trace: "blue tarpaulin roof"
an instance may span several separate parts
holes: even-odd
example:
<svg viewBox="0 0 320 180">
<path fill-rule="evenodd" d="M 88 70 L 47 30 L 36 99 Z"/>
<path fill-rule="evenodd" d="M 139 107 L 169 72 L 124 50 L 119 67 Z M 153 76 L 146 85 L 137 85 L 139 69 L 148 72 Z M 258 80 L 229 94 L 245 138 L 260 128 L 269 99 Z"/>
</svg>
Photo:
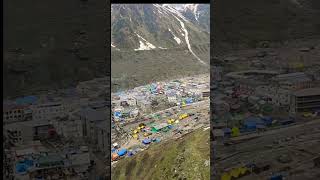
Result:
<svg viewBox="0 0 320 180">
<path fill-rule="evenodd" d="M 188 98 L 187 100 L 186 98 L 186 103 L 188 103 L 188 104 L 193 102 L 192 98 Z"/>
<path fill-rule="evenodd" d="M 127 149 L 121 149 L 118 153 L 119 156 L 122 156 L 126 154 L 127 153 Z"/>
<path fill-rule="evenodd" d="M 121 115 L 121 112 L 116 112 L 118 111 L 114 112 L 114 116 L 117 117 L 121 117 L 122 113 Z"/>
<path fill-rule="evenodd" d="M 134 155 L 135 154 L 131 151 L 129 151 L 128 154 L 129 157 Z"/>
<path fill-rule="evenodd" d="M 24 163 L 18 163 L 16 166 L 16 172 L 19 173 L 23 173 L 27 171 L 28 166 Z"/>
<path fill-rule="evenodd" d="M 275 175 L 271 177 L 270 180 L 282 180 L 283 178 L 283 176 L 281 175 Z"/>
<path fill-rule="evenodd" d="M 259 118 L 257 117 L 251 117 L 247 118 L 244 122 L 244 124 L 251 123 L 249 124 L 256 123 L 254 124 L 258 125 L 256 124 L 265 125 L 265 122 Z"/>
<path fill-rule="evenodd" d="M 245 128 L 250 129 L 256 129 L 256 124 L 257 126 L 256 122 L 252 121 L 246 121 L 248 122 L 244 122 L 244 124 Z"/>
<path fill-rule="evenodd" d="M 263 118 L 262 116 L 262 120 L 270 121 L 271 120 L 272 122 L 272 117 L 268 116 L 264 116 Z"/>
<path fill-rule="evenodd" d="M 232 132 L 230 128 L 225 128 L 223 129 L 224 133 L 231 133 Z"/>
<path fill-rule="evenodd" d="M 145 144 L 150 144 L 151 140 L 147 138 L 148 139 L 145 139 L 141 142 Z"/>
<path fill-rule="evenodd" d="M 268 116 L 264 116 L 263 118 L 262 116 L 262 119 L 265 123 L 270 125 L 272 123 L 273 119 L 273 118 Z"/>
<path fill-rule="evenodd" d="M 21 105 L 24 104 L 32 104 L 34 103 L 39 99 L 35 96 L 27 96 L 23 97 L 16 99 L 15 103 L 16 101 L 16 103 Z"/>
</svg>

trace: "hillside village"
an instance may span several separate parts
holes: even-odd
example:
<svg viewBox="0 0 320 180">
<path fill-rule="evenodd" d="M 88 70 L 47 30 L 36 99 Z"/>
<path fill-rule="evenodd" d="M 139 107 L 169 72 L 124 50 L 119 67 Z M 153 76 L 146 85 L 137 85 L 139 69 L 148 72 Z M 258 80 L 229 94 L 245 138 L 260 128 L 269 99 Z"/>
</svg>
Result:
<svg viewBox="0 0 320 180">
<path fill-rule="evenodd" d="M 95 178 L 99 176 L 104 176 L 108 169 L 108 157 L 110 138 L 110 122 L 109 118 L 110 114 L 110 102 L 107 101 L 109 89 L 109 78 L 107 77 L 79 83 L 77 87 L 70 89 L 64 89 L 57 91 L 47 92 L 46 94 L 25 96 L 12 100 L 5 100 L 3 103 L 4 137 L 4 146 L 6 154 L 4 160 L 4 177 L 8 178 L 25 179 L 38 177 L 59 179 L 63 178 L 80 179 Z M 98 164 L 100 169 L 93 168 L 94 164 Z"/>
<path fill-rule="evenodd" d="M 268 47 L 235 51 L 231 54 L 216 56 L 211 71 L 212 75 L 211 86 L 212 97 L 211 102 L 211 124 L 213 159 L 214 164 L 211 164 L 213 178 L 219 178 L 223 180 L 234 178 L 238 179 L 273 178 L 282 178 L 297 179 L 308 176 L 317 177 L 317 163 L 319 159 L 317 138 L 319 138 L 320 121 L 320 81 L 319 46 L 314 46 L 315 41 L 297 41 L 294 45 L 289 44 L 285 47 L 278 47 L 270 45 Z M 307 157 L 308 161 L 301 161 Z"/>
</svg>

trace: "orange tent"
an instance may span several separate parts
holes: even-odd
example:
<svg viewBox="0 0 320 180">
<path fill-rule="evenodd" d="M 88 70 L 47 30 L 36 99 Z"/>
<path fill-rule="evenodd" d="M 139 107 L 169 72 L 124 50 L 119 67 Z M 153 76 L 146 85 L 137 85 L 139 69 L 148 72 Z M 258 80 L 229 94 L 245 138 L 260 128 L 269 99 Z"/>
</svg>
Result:
<svg viewBox="0 0 320 180">
<path fill-rule="evenodd" d="M 112 156 L 112 161 L 114 161 L 118 159 L 119 157 L 120 156 L 116 153 L 113 153 Z"/>
</svg>

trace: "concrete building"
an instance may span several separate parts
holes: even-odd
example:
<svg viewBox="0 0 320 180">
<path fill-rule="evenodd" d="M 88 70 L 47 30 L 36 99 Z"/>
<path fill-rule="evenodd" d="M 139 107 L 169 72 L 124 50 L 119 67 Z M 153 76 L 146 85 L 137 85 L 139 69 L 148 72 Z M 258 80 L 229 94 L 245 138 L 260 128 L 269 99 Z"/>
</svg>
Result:
<svg viewBox="0 0 320 180">
<path fill-rule="evenodd" d="M 168 96 L 167 99 L 168 97 L 168 102 L 171 103 L 176 104 L 178 102 L 176 96 Z"/>
<path fill-rule="evenodd" d="M 103 121 L 96 123 L 96 126 L 95 126 L 97 134 L 97 141 L 98 139 L 97 146 L 97 150 L 98 150 L 104 153 L 108 153 L 110 149 L 110 133 L 109 129 L 110 125 L 107 121 Z"/>
<path fill-rule="evenodd" d="M 8 142 L 12 145 L 16 145 L 14 146 L 20 145 L 33 140 L 33 137 L 34 133 L 32 127 L 28 126 L 23 122 L 17 122 L 19 123 L 15 123 L 4 126 L 3 131 L 4 136 L 7 137 Z"/>
<path fill-rule="evenodd" d="M 27 110 L 27 106 L 19 105 L 17 105 L 13 103 L 4 103 L 3 106 L 3 122 L 6 123 L 10 123 L 17 122 L 25 120 L 25 119 L 27 116 L 25 115 Z"/>
<path fill-rule="evenodd" d="M 31 106 L 32 112 L 32 119 L 36 121 L 43 120 L 52 120 L 56 118 L 57 117 L 62 117 L 66 115 L 67 114 L 67 110 L 62 102 L 51 102 L 47 103 L 44 103 L 38 104 Z"/>
<path fill-rule="evenodd" d="M 66 138 L 82 138 L 83 136 L 83 127 L 82 122 L 81 120 L 77 118 L 74 118 L 72 116 L 68 117 L 58 118 L 52 121 L 52 124 L 56 130 L 58 134 Z"/>
<path fill-rule="evenodd" d="M 93 144 L 96 144 L 97 142 L 97 132 L 96 134 L 95 129 L 96 123 L 97 123 L 101 121 L 106 121 L 110 118 L 108 113 L 110 112 L 108 111 L 98 111 L 91 108 L 85 108 L 78 111 L 73 114 L 74 118 L 77 118 L 74 120 L 80 120 L 82 124 L 82 131 L 83 137 L 84 137 Z"/>
<path fill-rule="evenodd" d="M 299 90 L 293 93 L 291 97 L 290 110 L 291 113 L 308 112 L 318 110 L 320 109 L 320 88 L 307 88 L 309 89 L 305 89 Z"/>
<path fill-rule="evenodd" d="M 311 85 L 312 81 L 305 73 L 301 72 L 296 72 L 298 73 L 293 73 L 277 75 L 272 79 L 277 82 L 282 88 L 292 90 L 297 90 L 307 88 L 311 88 Z"/>
</svg>

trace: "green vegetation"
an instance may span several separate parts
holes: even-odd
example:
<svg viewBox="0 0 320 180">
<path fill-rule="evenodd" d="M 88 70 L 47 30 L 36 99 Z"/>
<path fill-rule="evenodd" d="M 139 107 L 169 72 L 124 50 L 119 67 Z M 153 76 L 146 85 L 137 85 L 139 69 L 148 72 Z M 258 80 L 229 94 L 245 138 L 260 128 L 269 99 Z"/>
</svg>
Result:
<svg viewBox="0 0 320 180">
<path fill-rule="evenodd" d="M 209 162 L 210 156 L 209 131 L 203 131 L 202 129 L 185 136 L 184 138 L 176 140 L 172 140 L 151 146 L 149 149 L 139 153 L 137 155 L 120 160 L 112 170 L 112 179 L 126 180 L 145 179 L 163 180 L 170 179 L 209 179 L 210 175 L 210 165 L 204 162 Z"/>
</svg>

